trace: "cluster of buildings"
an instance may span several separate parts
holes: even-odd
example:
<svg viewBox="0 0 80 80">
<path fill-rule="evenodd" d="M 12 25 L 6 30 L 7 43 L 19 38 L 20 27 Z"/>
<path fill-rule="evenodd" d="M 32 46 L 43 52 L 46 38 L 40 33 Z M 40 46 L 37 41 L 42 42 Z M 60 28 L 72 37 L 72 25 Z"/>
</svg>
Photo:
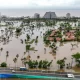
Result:
<svg viewBox="0 0 80 80">
<path fill-rule="evenodd" d="M 56 40 L 57 41 L 61 41 L 62 37 L 61 39 L 57 34 L 58 30 L 53 30 L 51 34 L 50 35 L 47 40 L 54 41 L 54 37 Z"/>
<path fill-rule="evenodd" d="M 14 17 L 16 18 L 12 17 L 8 17 L 4 15 L 2 16 L 0 12 L 0 22 L 2 20 L 15 19 L 26 19 L 30 18 L 30 16 L 24 17 L 25 16 L 19 17 Z M 49 19 L 58 18 L 55 12 L 46 12 L 42 18 Z M 35 13 L 33 18 L 37 18 L 35 19 L 41 18 L 41 17 L 39 13 Z M 71 17 L 70 13 L 67 13 L 66 16 L 66 18 L 71 18 Z M 60 18 L 61 18 L 61 17 L 60 16 Z"/>
<path fill-rule="evenodd" d="M 68 32 L 65 34 L 65 40 L 75 40 L 75 34 L 74 30 L 72 30 Z"/>
<path fill-rule="evenodd" d="M 47 40 L 54 41 L 54 37 L 56 40 L 57 41 L 65 40 L 68 41 L 72 41 L 76 39 L 75 35 L 75 31 L 73 30 L 69 30 L 71 31 L 67 32 L 61 37 L 58 36 L 59 34 L 58 32 L 58 35 L 57 34 L 58 31 L 59 33 L 59 30 L 53 30 L 49 37 L 48 36 Z"/>
<path fill-rule="evenodd" d="M 56 13 L 54 12 L 46 12 L 43 17 L 43 18 L 50 19 L 57 18 Z M 34 18 L 40 18 L 40 14 L 39 13 L 35 13 L 34 16 Z M 70 13 L 67 13 L 66 16 L 66 18 L 71 18 L 71 17 Z"/>
</svg>

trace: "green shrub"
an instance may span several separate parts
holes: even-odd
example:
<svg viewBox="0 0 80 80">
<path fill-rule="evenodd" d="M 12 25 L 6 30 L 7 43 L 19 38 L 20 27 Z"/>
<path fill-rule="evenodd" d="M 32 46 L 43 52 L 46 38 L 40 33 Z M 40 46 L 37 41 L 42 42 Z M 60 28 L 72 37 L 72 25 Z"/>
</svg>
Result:
<svg viewBox="0 0 80 80">
<path fill-rule="evenodd" d="M 2 62 L 1 65 L 1 67 L 7 67 L 7 64 L 4 62 Z"/>
</svg>

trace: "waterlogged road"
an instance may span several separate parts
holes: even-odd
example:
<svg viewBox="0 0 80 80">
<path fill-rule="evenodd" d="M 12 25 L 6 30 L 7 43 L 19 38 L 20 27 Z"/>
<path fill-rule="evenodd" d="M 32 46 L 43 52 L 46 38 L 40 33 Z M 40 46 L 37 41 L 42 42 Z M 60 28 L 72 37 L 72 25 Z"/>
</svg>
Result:
<svg viewBox="0 0 80 80">
<path fill-rule="evenodd" d="M 35 72 L 37 71 L 33 72 L 35 71 L 17 71 L 14 73 L 11 72 L 13 71 L 9 70 L 0 70 L 0 73 L 14 74 L 21 74 L 30 75 L 34 75 L 45 76 L 58 77 L 67 78 L 67 74 L 71 74 L 68 72 L 69 73 L 65 72 L 52 72 L 48 73 L 47 71 Z M 80 79 L 80 73 L 73 73 L 76 79 L 76 80 L 79 79 Z"/>
</svg>

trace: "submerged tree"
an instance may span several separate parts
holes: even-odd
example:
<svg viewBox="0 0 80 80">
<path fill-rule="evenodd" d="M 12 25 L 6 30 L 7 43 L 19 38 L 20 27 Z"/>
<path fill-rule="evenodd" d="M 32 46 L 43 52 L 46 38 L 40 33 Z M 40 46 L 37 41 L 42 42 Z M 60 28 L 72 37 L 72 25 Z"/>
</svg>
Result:
<svg viewBox="0 0 80 80">
<path fill-rule="evenodd" d="M 7 67 L 7 64 L 4 62 L 2 62 L 1 65 L 1 67 Z"/>
<path fill-rule="evenodd" d="M 78 52 L 75 54 L 71 56 L 74 58 L 76 62 L 76 66 L 79 67 L 80 67 L 80 53 Z"/>
<path fill-rule="evenodd" d="M 60 69 L 63 69 L 65 65 L 65 62 L 66 58 L 64 58 L 62 59 L 57 61 L 57 63 L 60 67 Z"/>
<path fill-rule="evenodd" d="M 16 32 L 15 30 L 17 38 L 21 33 L 21 30 L 23 29 L 20 28 L 16 28 Z"/>
<path fill-rule="evenodd" d="M 25 35 L 27 36 L 27 41 L 31 40 L 30 39 L 30 35 L 29 34 Z"/>
<path fill-rule="evenodd" d="M 49 47 L 51 48 L 53 53 L 56 53 L 57 47 L 55 43 L 52 43 Z"/>
<path fill-rule="evenodd" d="M 0 48 L 0 54 L 1 56 L 1 52 L 3 51 L 3 48 Z"/>
<path fill-rule="evenodd" d="M 24 52 L 24 57 L 26 53 L 27 52 Z"/>
<path fill-rule="evenodd" d="M 26 45 L 26 50 L 29 54 L 29 50 L 31 49 L 31 45 Z"/>
<path fill-rule="evenodd" d="M 6 51 L 6 61 L 7 63 L 7 59 L 9 56 L 9 51 Z"/>
<path fill-rule="evenodd" d="M 52 63 L 52 59 L 50 62 L 46 60 L 40 60 L 39 62 L 36 60 L 31 61 L 33 60 L 28 60 L 30 61 L 26 62 L 29 66 L 29 68 L 39 68 L 48 69 Z"/>
<path fill-rule="evenodd" d="M 17 60 L 19 56 L 19 55 L 18 53 L 16 56 Z"/>
<path fill-rule="evenodd" d="M 16 33 L 20 33 L 21 32 L 21 28 L 16 28 Z"/>
<path fill-rule="evenodd" d="M 15 68 L 16 68 L 17 58 L 14 58 L 13 60 L 15 64 Z"/>
<path fill-rule="evenodd" d="M 35 40 L 36 46 L 38 42 L 38 37 L 37 35 Z"/>
</svg>

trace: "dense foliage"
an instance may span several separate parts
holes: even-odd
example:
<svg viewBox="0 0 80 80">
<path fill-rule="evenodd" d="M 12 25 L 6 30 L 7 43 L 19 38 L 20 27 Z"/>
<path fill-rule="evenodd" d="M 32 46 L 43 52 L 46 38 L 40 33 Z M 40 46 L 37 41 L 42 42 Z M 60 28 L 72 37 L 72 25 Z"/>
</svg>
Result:
<svg viewBox="0 0 80 80">
<path fill-rule="evenodd" d="M 65 65 L 65 62 L 66 58 L 64 58 L 62 59 L 57 61 L 57 63 L 60 67 L 60 69 L 63 69 Z"/>
<path fill-rule="evenodd" d="M 1 65 L 1 67 L 7 67 L 7 64 L 4 62 L 2 62 Z"/>
<path fill-rule="evenodd" d="M 76 66 L 79 67 L 80 67 L 80 53 L 78 52 L 75 54 L 71 56 L 74 58 L 76 62 Z"/>
<path fill-rule="evenodd" d="M 48 62 L 50 61 L 44 60 L 40 60 L 39 62 L 36 60 L 37 61 L 33 60 L 34 61 L 30 60 L 27 62 L 26 62 L 29 66 L 29 68 L 40 68 L 47 69 L 49 66 L 50 68 L 50 66 L 52 63 L 52 61 Z"/>
</svg>

